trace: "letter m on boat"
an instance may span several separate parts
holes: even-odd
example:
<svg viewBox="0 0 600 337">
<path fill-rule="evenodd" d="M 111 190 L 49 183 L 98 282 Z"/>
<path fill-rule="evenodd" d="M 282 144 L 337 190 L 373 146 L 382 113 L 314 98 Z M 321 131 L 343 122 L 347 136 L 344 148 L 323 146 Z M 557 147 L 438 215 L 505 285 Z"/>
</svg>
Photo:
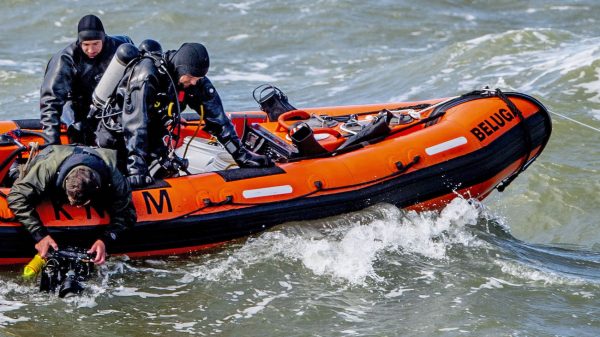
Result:
<svg viewBox="0 0 600 337">
<path fill-rule="evenodd" d="M 166 205 L 167 209 L 167 212 L 172 212 L 173 210 L 171 202 L 170 197 L 166 189 L 159 190 L 158 202 L 155 198 L 149 191 L 143 191 L 142 195 L 144 199 L 147 214 L 153 214 L 153 208 L 157 214 L 162 214 L 164 211 Z"/>
</svg>

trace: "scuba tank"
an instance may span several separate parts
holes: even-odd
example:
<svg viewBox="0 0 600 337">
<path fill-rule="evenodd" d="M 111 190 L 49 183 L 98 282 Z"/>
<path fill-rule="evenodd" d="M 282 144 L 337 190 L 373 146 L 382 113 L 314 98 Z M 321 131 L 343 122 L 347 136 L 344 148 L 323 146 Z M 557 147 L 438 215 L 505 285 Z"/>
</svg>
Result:
<svg viewBox="0 0 600 337">
<path fill-rule="evenodd" d="M 37 253 L 34 257 L 24 268 L 22 277 L 27 280 L 31 280 L 37 277 L 37 276 L 44 266 L 46 262 L 47 261 L 38 254 Z"/>
<path fill-rule="evenodd" d="M 162 56 L 162 46 L 156 41 L 151 39 L 147 39 L 143 41 L 142 41 L 138 47 L 139 51 L 144 55 L 155 55 Z"/>
<path fill-rule="evenodd" d="M 132 43 L 125 43 L 120 45 L 114 55 L 106 70 L 94 91 L 92 95 L 93 104 L 99 109 L 103 107 L 115 90 L 123 76 L 128 65 L 131 61 L 143 55 L 162 55 L 162 47 L 156 40 L 146 39 L 136 48 Z"/>
<path fill-rule="evenodd" d="M 93 104 L 100 109 L 105 105 L 111 95 L 112 95 L 123 76 L 128 64 L 134 59 L 140 56 L 140 51 L 133 44 L 125 43 L 120 45 L 99 82 L 92 95 Z"/>
</svg>

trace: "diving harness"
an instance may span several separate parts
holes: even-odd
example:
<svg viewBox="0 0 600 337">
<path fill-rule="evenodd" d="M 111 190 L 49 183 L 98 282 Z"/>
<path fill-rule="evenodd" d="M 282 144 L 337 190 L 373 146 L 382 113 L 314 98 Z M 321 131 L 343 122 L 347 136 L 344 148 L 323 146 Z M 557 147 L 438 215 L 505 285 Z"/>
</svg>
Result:
<svg viewBox="0 0 600 337">
<path fill-rule="evenodd" d="M 158 42 L 152 41 L 153 49 L 149 50 L 141 47 L 147 45 L 147 39 L 141 44 L 139 49 L 130 44 L 121 45 L 99 83 L 93 94 L 93 106 L 87 118 L 96 119 L 109 132 L 119 135 L 123 134 L 123 126 L 120 121 L 123 113 L 123 102 L 119 102 L 118 98 L 125 100 L 130 99 L 131 75 L 128 79 L 125 96 L 116 95 L 118 88 L 124 75 L 144 59 L 150 59 L 158 70 L 160 76 L 168 79 L 168 88 L 166 93 L 162 92 L 158 94 L 153 106 L 154 112 L 158 117 L 166 133 L 162 140 L 167 149 L 166 154 L 153 154 L 154 158 L 149 165 L 150 174 L 156 178 L 163 178 L 176 175 L 181 171 L 187 172 L 187 160 L 176 155 L 175 148 L 181 128 L 181 110 L 177 93 L 176 83 L 167 70 L 165 58 Z"/>
</svg>

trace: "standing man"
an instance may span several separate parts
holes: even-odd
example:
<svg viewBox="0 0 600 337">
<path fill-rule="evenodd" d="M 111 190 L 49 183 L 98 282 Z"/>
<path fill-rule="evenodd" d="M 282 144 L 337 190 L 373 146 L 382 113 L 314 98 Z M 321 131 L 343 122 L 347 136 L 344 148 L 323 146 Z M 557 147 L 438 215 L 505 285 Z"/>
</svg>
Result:
<svg viewBox="0 0 600 337">
<path fill-rule="evenodd" d="M 131 38 L 124 36 L 106 36 L 101 20 L 96 15 L 86 15 L 78 22 L 78 39 L 53 56 L 48 63 L 41 88 L 40 97 L 41 122 L 44 133 L 50 137 L 52 144 L 60 144 L 60 127 L 61 116 L 69 128 L 69 141 L 90 145 L 94 145 L 94 137 L 95 123 L 93 119 L 88 119 L 88 115 L 92 101 L 92 93 L 109 64 L 118 46 L 127 42 L 132 43 Z"/>
<path fill-rule="evenodd" d="M 81 207 L 91 204 L 98 209 L 104 210 L 110 215 L 110 223 L 105 230 L 92 245 L 87 253 L 96 253 L 93 263 L 100 264 L 105 262 L 107 248 L 118 239 L 123 231 L 133 226 L 137 219 L 136 211 L 132 202 L 131 190 L 125 179 L 116 167 L 116 152 L 108 149 L 95 149 L 79 146 L 56 145 L 47 147 L 34 157 L 22 177 L 15 182 L 7 197 L 8 205 L 15 217 L 30 233 L 36 243 L 35 247 L 41 257 L 45 257 L 50 247 L 56 250 L 58 246 L 48 230 L 43 224 L 35 207 L 43 201 L 47 201 Z"/>
<path fill-rule="evenodd" d="M 168 145 L 167 126 L 178 122 L 171 110 L 179 108 L 183 111 L 187 105 L 197 112 L 205 122 L 204 130 L 215 136 L 230 154 L 240 167 L 253 168 L 273 166 L 268 157 L 254 153 L 245 148 L 236 133 L 232 122 L 225 114 L 221 100 L 215 88 L 206 76 L 209 68 L 209 56 L 205 47 L 198 43 L 185 43 L 177 50 L 166 51 L 163 59 L 147 56 L 143 57 L 136 63 L 128 67 L 116 90 L 116 103 L 109 114 L 111 121 L 102 120 L 96 133 L 98 146 L 116 148 L 127 160 L 127 178 L 132 187 L 139 187 L 152 183 L 148 167 L 153 159 L 166 158 Z M 120 125 L 120 130 L 108 129 L 106 125 Z"/>
</svg>

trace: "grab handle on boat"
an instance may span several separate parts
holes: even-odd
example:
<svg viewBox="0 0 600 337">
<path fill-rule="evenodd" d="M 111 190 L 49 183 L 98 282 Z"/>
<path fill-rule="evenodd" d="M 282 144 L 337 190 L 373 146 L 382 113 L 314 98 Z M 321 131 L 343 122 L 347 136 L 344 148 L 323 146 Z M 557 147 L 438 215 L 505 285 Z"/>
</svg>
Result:
<svg viewBox="0 0 600 337">
<path fill-rule="evenodd" d="M 205 207 L 221 206 L 223 205 L 232 203 L 233 199 L 233 196 L 229 195 L 223 200 L 219 202 L 214 202 L 209 198 L 207 198 L 203 199 L 203 200 Z"/>
<path fill-rule="evenodd" d="M 421 157 L 417 155 L 417 156 L 414 157 L 413 160 L 405 165 L 400 161 L 399 161 L 395 163 L 398 170 L 398 173 L 403 173 L 405 172 L 416 164 L 420 161 Z"/>
</svg>

